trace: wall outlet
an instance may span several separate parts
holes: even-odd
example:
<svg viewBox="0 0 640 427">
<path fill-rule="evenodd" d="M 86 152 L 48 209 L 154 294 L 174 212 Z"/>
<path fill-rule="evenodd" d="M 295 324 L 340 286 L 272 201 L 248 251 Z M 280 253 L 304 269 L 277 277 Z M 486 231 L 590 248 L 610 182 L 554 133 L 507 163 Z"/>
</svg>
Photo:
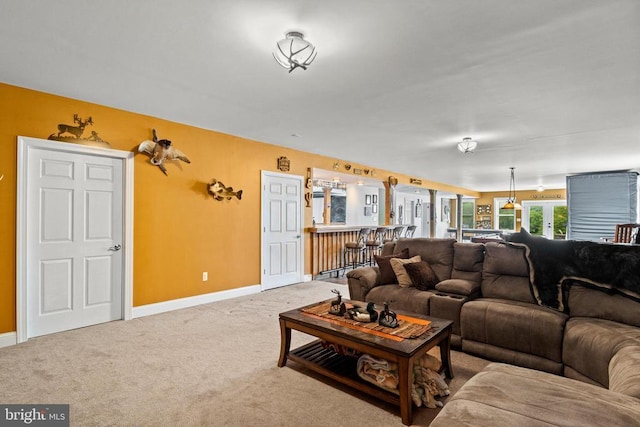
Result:
<svg viewBox="0 0 640 427">
<path fill-rule="evenodd" d="M 203 272 L 202 275 L 202 281 L 207 281 L 208 279 L 208 272 Z"/>
</svg>

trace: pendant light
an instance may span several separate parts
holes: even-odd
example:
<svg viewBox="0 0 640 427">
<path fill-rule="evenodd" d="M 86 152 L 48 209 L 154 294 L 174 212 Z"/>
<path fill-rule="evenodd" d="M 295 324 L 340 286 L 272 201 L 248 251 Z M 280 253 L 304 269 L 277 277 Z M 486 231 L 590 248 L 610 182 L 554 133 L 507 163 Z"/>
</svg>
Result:
<svg viewBox="0 0 640 427">
<path fill-rule="evenodd" d="M 515 175 L 514 173 L 515 167 L 510 167 L 510 180 L 509 193 L 507 201 L 502 207 L 502 209 L 512 210 L 515 209 L 520 209 L 523 207 L 517 203 L 516 198 L 515 179 Z"/>
</svg>

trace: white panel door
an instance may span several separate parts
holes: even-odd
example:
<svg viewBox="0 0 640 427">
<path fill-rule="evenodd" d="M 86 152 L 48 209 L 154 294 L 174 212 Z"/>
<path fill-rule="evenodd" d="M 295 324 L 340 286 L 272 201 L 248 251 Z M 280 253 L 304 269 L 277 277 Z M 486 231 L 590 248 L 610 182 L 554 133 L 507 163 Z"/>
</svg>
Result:
<svg viewBox="0 0 640 427">
<path fill-rule="evenodd" d="M 263 172 L 262 181 L 263 188 L 262 201 L 262 289 L 264 290 L 300 282 L 303 280 L 302 213 L 301 203 L 302 199 L 302 178 L 273 173 Z"/>
<path fill-rule="evenodd" d="M 27 338 L 91 325 L 123 318 L 122 288 L 123 196 L 123 160 L 86 154 L 33 149 L 28 156 L 27 213 Z"/>
</svg>

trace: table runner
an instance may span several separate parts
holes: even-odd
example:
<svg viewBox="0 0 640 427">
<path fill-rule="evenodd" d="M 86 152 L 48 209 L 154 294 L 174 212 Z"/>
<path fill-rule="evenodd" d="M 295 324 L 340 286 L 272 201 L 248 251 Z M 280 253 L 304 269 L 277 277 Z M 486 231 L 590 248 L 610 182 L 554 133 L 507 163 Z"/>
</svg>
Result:
<svg viewBox="0 0 640 427">
<path fill-rule="evenodd" d="M 361 322 L 341 316 L 330 314 L 329 311 L 331 304 L 330 300 L 300 309 L 303 314 L 314 317 L 359 331 L 373 334 L 379 336 L 397 341 L 401 341 L 405 339 L 415 339 L 431 329 L 431 321 L 398 314 L 397 317 L 399 324 L 398 328 L 391 328 L 379 325 L 377 322 Z M 347 308 L 351 305 L 347 303 Z"/>
</svg>

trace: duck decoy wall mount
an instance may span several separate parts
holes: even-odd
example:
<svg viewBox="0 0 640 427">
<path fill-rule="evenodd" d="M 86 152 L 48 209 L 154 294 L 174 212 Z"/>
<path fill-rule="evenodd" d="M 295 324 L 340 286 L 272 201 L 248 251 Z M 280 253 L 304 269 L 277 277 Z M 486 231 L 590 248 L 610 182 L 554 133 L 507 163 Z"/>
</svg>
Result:
<svg viewBox="0 0 640 427">
<path fill-rule="evenodd" d="M 157 134 L 155 129 L 153 129 L 153 140 L 146 140 L 139 144 L 138 148 L 138 152 L 142 152 L 147 154 L 151 157 L 150 162 L 157 167 L 166 175 L 168 175 L 167 171 L 163 163 L 167 160 L 173 161 L 176 160 L 180 160 L 186 163 L 191 163 L 187 156 L 179 150 L 172 146 L 172 142 L 167 139 L 158 139 Z"/>
</svg>

